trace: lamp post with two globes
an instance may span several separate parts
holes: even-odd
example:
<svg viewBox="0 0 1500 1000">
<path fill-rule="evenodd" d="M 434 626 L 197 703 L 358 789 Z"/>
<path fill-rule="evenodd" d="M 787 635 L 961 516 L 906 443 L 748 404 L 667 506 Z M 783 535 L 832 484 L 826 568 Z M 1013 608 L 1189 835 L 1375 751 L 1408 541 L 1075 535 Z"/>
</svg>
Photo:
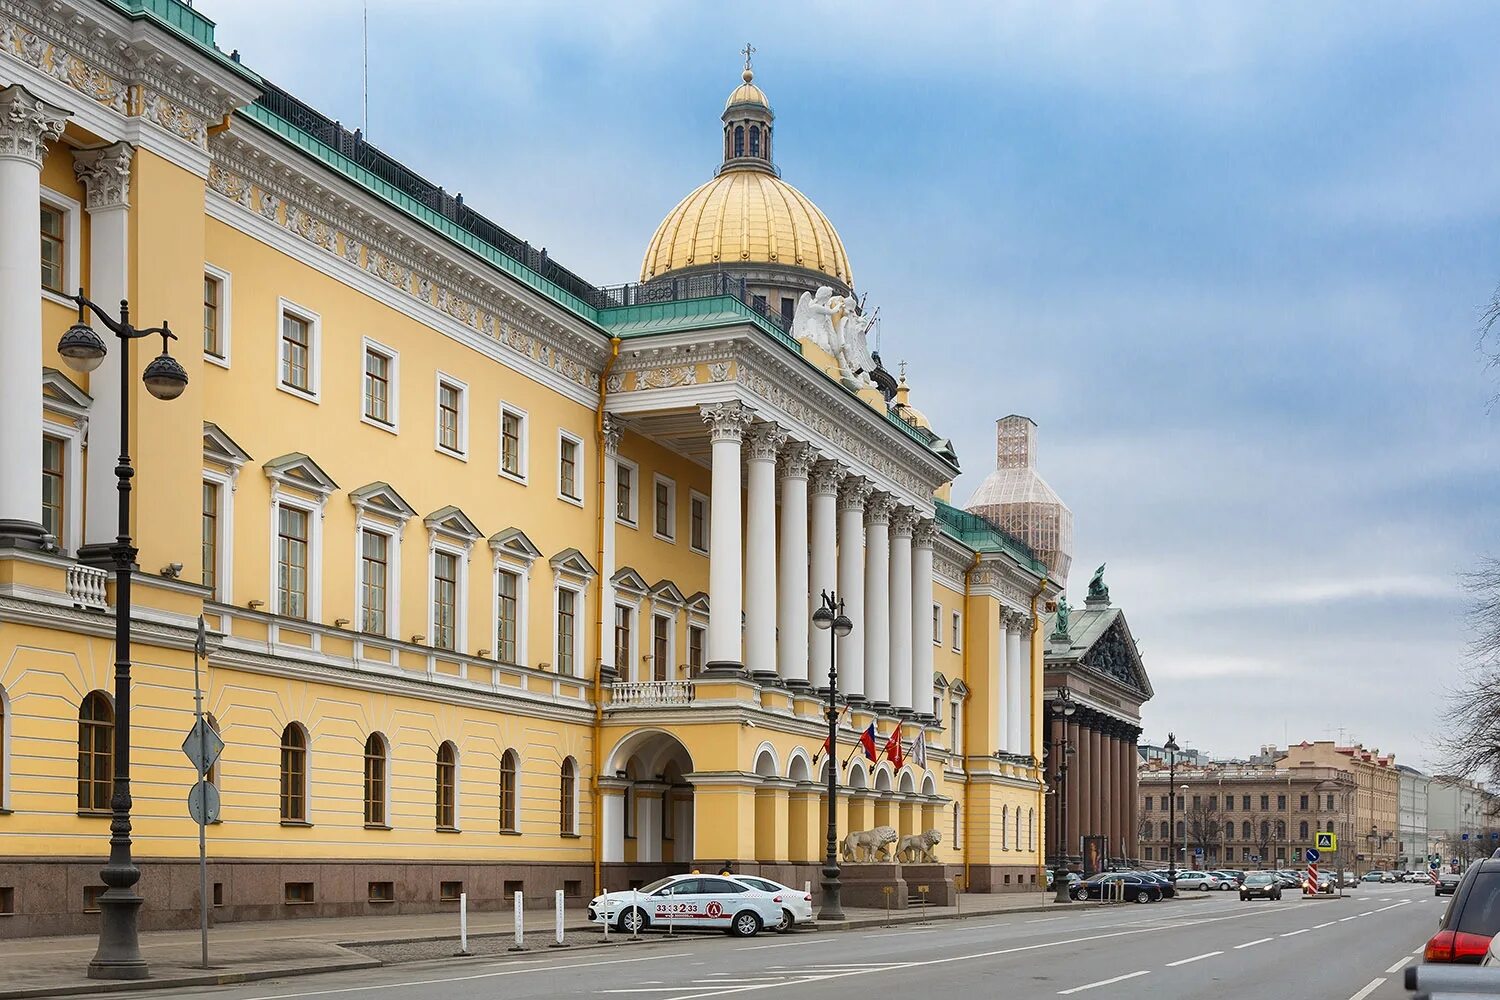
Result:
<svg viewBox="0 0 1500 1000">
<path fill-rule="evenodd" d="M 1058 690 L 1056 697 L 1051 704 L 1051 711 L 1059 722 L 1054 771 L 1057 778 L 1055 789 L 1056 801 L 1055 813 L 1059 819 L 1056 839 L 1057 851 L 1057 865 L 1054 874 L 1055 902 L 1063 903 L 1071 901 L 1071 889 L 1068 864 L 1067 815 L 1066 808 L 1066 784 L 1069 765 L 1068 756 L 1074 751 L 1067 736 L 1067 724 L 1078 709 L 1068 687 L 1064 686 Z"/>
<path fill-rule="evenodd" d="M 826 846 L 819 920 L 840 921 L 845 919 L 841 904 L 840 868 L 837 851 L 837 823 L 836 808 L 837 786 L 837 729 L 838 721 L 837 698 L 837 639 L 852 632 L 853 623 L 844 613 L 843 601 L 838 599 L 835 592 L 823 591 L 820 598 L 821 606 L 812 614 L 812 622 L 817 628 L 828 632 L 830 637 L 830 654 L 826 710 L 827 727 Z"/>
<path fill-rule="evenodd" d="M 105 342 L 85 321 L 88 310 L 120 341 L 120 452 L 115 470 L 118 495 L 118 534 L 108 551 L 115 571 L 115 691 L 114 695 L 112 816 L 109 859 L 100 875 L 107 888 L 99 897 L 100 929 L 98 949 L 87 970 L 91 979 L 145 979 L 150 969 L 139 948 L 138 911 L 144 900 L 135 890 L 141 874 L 132 857 L 131 827 L 131 575 L 137 555 L 130 533 L 130 498 L 134 473 L 129 454 L 130 410 L 129 342 L 158 334 L 162 339 L 162 352 L 145 367 L 141 378 L 152 396 L 163 401 L 178 398 L 189 384 L 185 370 L 168 352 L 169 341 L 176 338 L 165 321 L 160 327 L 137 329 L 130 324 L 128 302 L 122 301 L 118 320 L 84 296 L 82 290 L 72 298 L 79 308 L 78 320 L 65 332 L 56 349 L 68 365 L 81 373 L 96 370 L 109 352 Z"/>
</svg>

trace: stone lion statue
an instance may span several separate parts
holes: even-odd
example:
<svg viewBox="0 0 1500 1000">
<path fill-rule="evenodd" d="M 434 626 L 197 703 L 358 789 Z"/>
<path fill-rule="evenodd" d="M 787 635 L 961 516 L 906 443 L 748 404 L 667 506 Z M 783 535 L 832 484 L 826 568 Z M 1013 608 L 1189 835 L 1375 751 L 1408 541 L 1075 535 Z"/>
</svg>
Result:
<svg viewBox="0 0 1500 1000">
<path fill-rule="evenodd" d="M 898 840 L 897 830 L 889 826 L 878 826 L 870 830 L 851 832 L 843 840 L 841 850 L 843 862 L 850 863 L 858 861 L 871 862 L 892 860 L 888 847 Z"/>
<path fill-rule="evenodd" d="M 931 829 L 921 834 L 901 837 L 895 851 L 895 855 L 898 860 L 910 863 L 938 863 L 934 849 L 941 840 L 940 830 Z"/>
</svg>

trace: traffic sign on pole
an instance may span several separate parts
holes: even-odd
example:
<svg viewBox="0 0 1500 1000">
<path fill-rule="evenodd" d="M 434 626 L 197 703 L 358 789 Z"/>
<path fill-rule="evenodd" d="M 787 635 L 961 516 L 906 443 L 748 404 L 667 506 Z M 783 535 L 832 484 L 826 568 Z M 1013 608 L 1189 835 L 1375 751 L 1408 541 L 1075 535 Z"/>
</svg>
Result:
<svg viewBox="0 0 1500 1000">
<path fill-rule="evenodd" d="M 191 729 L 182 746 L 183 752 L 196 768 L 200 777 L 206 775 L 225 748 L 225 743 L 206 718 L 199 718 Z"/>
<path fill-rule="evenodd" d="M 1333 851 L 1337 850 L 1337 837 L 1335 833 L 1331 832 L 1317 832 L 1315 839 L 1315 848 L 1321 851 Z"/>
<path fill-rule="evenodd" d="M 204 780 L 200 780 L 191 789 L 188 796 L 188 809 L 191 818 L 198 824 L 211 824 L 218 821 L 220 813 L 220 794 L 216 786 Z"/>
<path fill-rule="evenodd" d="M 1318 849 L 1314 848 L 1307 848 L 1305 854 L 1305 860 L 1309 863 L 1313 863 L 1314 864 L 1320 860 L 1320 853 Z"/>
</svg>

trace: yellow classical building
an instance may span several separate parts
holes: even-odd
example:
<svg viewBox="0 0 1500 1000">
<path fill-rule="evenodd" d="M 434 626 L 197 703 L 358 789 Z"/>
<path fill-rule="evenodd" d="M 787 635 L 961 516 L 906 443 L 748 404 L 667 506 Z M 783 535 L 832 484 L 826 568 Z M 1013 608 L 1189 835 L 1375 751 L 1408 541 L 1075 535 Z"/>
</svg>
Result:
<svg viewBox="0 0 1500 1000">
<path fill-rule="evenodd" d="M 826 814 L 820 783 L 830 636 L 808 626 L 822 591 L 837 591 L 854 626 L 836 649 L 842 715 L 837 828 L 940 832 L 939 857 L 973 891 L 1036 889 L 1041 866 L 1040 620 L 1067 572 L 1056 537 L 1022 539 L 944 502 L 957 459 L 866 347 L 850 261 L 832 224 L 776 170 L 771 105 L 747 68 L 722 113 L 723 164 L 650 238 L 639 283 L 595 286 L 220 51 L 209 20 L 177 0 L 61 0 L 47 5 L 0 3 L 0 678 L 0 913 L 0 936 L 87 930 L 95 919 L 117 746 L 112 570 L 121 392 L 129 394 L 136 564 L 130 728 L 134 842 L 145 927 L 191 924 L 197 907 L 197 830 L 184 801 L 197 776 L 179 748 L 193 720 L 196 621 L 207 620 L 203 705 L 227 746 L 210 775 L 223 807 L 206 835 L 216 919 L 433 910 L 465 894 L 487 909 L 514 893 L 579 897 L 703 862 L 816 882 Z M 69 368 L 55 346 L 79 313 L 69 296 L 80 287 L 96 303 L 127 301 L 139 322 L 169 320 L 189 388 L 173 401 L 152 397 L 137 375 L 160 347 L 151 337 L 85 375 Z M 855 735 L 874 724 L 882 748 L 899 725 L 905 760 L 849 758 Z"/>
</svg>

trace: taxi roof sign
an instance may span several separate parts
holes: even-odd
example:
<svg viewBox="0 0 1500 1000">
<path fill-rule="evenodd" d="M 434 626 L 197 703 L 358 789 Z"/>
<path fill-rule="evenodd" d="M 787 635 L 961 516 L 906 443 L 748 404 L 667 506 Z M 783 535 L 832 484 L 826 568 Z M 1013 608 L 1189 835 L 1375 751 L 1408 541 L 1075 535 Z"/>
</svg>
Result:
<svg viewBox="0 0 1500 1000">
<path fill-rule="evenodd" d="M 1315 848 L 1321 851 L 1332 851 L 1337 850 L 1337 837 L 1335 833 L 1331 832 L 1318 832 L 1316 835 Z"/>
</svg>

